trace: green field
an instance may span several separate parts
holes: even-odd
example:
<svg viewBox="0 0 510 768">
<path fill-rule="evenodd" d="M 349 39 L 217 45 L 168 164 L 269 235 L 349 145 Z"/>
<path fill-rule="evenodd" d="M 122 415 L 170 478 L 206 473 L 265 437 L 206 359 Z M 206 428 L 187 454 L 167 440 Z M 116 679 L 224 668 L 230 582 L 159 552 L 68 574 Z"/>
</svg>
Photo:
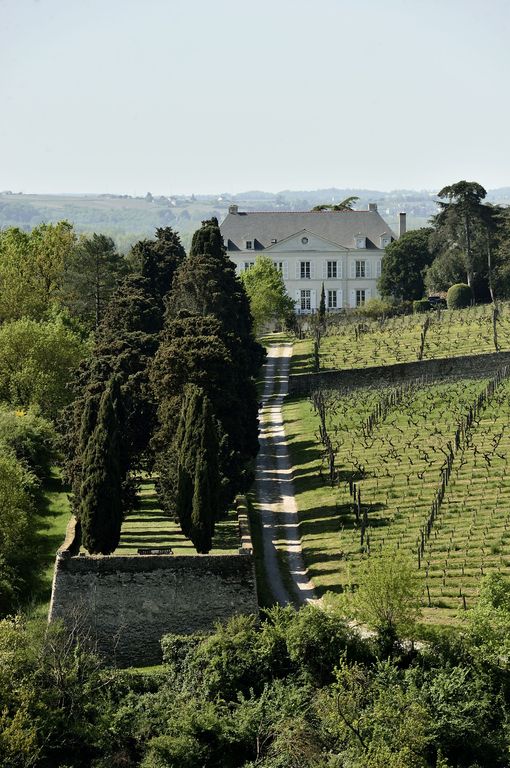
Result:
<svg viewBox="0 0 510 768">
<path fill-rule="evenodd" d="M 440 481 L 442 470 L 459 421 L 488 382 L 484 379 L 410 387 L 403 397 L 370 431 L 365 421 L 388 390 L 360 390 L 346 394 L 332 393 L 327 426 L 336 449 L 336 483 L 330 487 L 323 449 L 317 437 L 319 422 L 308 399 L 289 400 L 283 407 L 293 466 L 305 561 L 320 594 L 329 590 L 340 592 L 356 584 L 357 568 L 362 559 L 386 547 L 401 547 L 410 553 L 423 580 L 423 602 L 425 618 L 435 623 L 449 622 L 476 597 L 480 576 L 495 569 L 510 574 L 510 475 L 507 468 L 510 451 L 510 382 L 504 379 L 466 437 L 466 444 L 456 452 L 452 472 L 440 510 L 418 563 L 417 551 Z M 369 524 L 361 544 L 361 526 L 349 488 L 349 481 L 354 481 L 361 492 L 361 508 Z"/>
<path fill-rule="evenodd" d="M 495 352 L 492 310 L 492 305 L 480 305 L 464 310 L 443 310 L 381 320 L 367 320 L 352 315 L 337 319 L 332 318 L 320 345 L 320 368 L 326 370 L 335 369 L 359 368 L 419 360 L 424 324 L 427 320 L 422 359 L 432 359 L 473 354 Z M 292 373 L 303 373 L 312 371 L 312 338 L 306 338 L 295 343 Z M 497 335 L 499 350 L 510 350 L 510 303 L 506 302 L 498 305 Z"/>
</svg>

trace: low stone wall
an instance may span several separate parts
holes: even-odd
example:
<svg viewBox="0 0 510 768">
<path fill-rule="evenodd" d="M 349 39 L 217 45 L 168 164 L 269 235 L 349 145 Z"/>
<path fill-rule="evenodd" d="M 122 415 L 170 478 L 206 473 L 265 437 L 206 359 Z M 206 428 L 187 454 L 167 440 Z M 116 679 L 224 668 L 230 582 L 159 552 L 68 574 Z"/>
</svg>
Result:
<svg viewBox="0 0 510 768">
<path fill-rule="evenodd" d="M 474 378 L 482 376 L 492 377 L 501 367 L 510 364 L 510 352 L 495 353 L 454 357 L 441 359 L 427 360 L 355 369 L 333 370 L 307 374 L 291 374 L 289 378 L 289 395 L 307 395 L 319 386 L 327 388 L 354 389 L 379 385 L 389 385 L 422 378 L 433 380 L 447 378 Z"/>
<path fill-rule="evenodd" d="M 240 524 L 242 528 L 242 544 L 237 555 L 167 555 L 101 556 L 73 555 L 74 537 L 68 537 L 56 557 L 49 621 L 62 619 L 90 636 L 97 645 L 98 651 L 118 666 L 157 664 L 161 661 L 160 639 L 166 633 L 187 633 L 212 630 L 215 622 L 227 619 L 236 614 L 258 614 L 258 607 L 251 539 L 240 509 Z"/>
</svg>

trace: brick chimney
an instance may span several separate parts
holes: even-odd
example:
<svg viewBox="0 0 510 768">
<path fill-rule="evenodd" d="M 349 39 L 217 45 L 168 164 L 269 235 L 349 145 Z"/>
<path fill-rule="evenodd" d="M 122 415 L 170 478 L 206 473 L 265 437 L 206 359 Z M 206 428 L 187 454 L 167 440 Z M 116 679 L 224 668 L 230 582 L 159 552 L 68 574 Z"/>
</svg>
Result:
<svg viewBox="0 0 510 768">
<path fill-rule="evenodd" d="M 238 214 L 238 205 L 234 204 L 232 205 L 230 205 L 228 209 L 229 214 L 234 214 L 234 215 Z"/>
<path fill-rule="evenodd" d="M 406 233 L 406 214 L 405 212 L 401 212 L 399 213 L 399 217 L 398 236 L 399 238 Z"/>
</svg>

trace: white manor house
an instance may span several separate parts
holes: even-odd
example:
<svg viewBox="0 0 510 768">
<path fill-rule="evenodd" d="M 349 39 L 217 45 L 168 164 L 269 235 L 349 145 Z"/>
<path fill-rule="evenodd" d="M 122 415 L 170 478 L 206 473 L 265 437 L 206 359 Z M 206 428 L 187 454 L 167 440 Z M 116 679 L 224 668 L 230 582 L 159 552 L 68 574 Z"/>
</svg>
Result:
<svg viewBox="0 0 510 768">
<path fill-rule="evenodd" d="M 322 282 L 324 284 L 327 309 L 331 311 L 359 306 L 372 298 L 378 297 L 377 283 L 386 246 L 397 237 L 378 212 L 376 204 L 370 203 L 368 210 L 292 212 L 241 212 L 236 205 L 229 206 L 229 212 L 221 225 L 221 233 L 230 259 L 235 262 L 238 274 L 254 265 L 256 257 L 263 254 L 272 259 L 282 274 L 288 294 L 295 300 L 297 313 L 313 313 L 319 306 Z M 406 215 L 402 212 L 399 216 L 399 236 L 406 231 Z"/>
</svg>

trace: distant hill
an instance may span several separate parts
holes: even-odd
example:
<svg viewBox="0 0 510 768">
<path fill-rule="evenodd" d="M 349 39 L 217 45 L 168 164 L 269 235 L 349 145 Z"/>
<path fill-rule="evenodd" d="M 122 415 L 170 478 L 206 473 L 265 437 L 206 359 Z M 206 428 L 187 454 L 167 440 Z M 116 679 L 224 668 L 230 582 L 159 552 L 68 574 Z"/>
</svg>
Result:
<svg viewBox="0 0 510 768">
<path fill-rule="evenodd" d="M 424 227 L 436 210 L 434 191 L 398 190 L 387 192 L 375 190 L 331 187 L 327 189 L 298 191 L 286 190 L 276 193 L 257 191 L 203 195 L 152 196 L 149 192 L 145 197 L 106 194 L 88 195 L 67 194 L 53 195 L 19 194 L 8 191 L 0 192 L 0 228 L 16 226 L 28 231 L 42 222 L 54 222 L 65 219 L 73 223 L 78 232 L 100 232 L 112 236 L 121 250 L 126 251 L 139 238 L 152 236 L 157 227 L 170 225 L 180 232 L 185 247 L 189 247 L 192 234 L 200 225 L 201 221 L 215 216 L 221 221 L 227 213 L 229 204 L 235 203 L 243 210 L 285 211 L 308 210 L 320 203 L 334 203 L 354 195 L 360 198 L 356 207 L 367 208 L 369 202 L 376 202 L 381 213 L 391 227 L 396 228 L 398 213 L 404 210 L 408 215 L 408 228 Z M 493 203 L 510 204 L 510 187 L 488 191 L 488 200 Z"/>
</svg>

